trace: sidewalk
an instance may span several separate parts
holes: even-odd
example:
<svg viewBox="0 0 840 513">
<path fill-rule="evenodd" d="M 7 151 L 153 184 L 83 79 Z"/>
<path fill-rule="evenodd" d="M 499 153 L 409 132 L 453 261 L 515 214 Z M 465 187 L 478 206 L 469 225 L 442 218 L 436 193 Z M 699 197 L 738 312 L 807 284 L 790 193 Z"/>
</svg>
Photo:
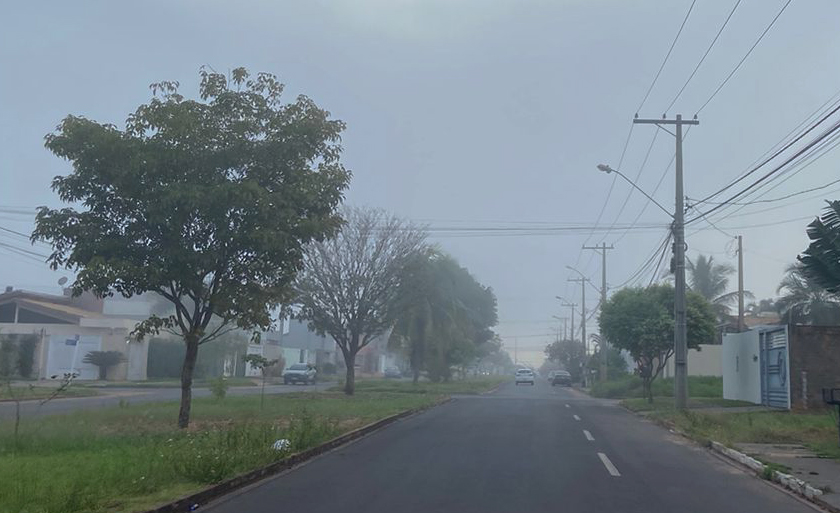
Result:
<svg viewBox="0 0 840 513">
<path fill-rule="evenodd" d="M 837 460 L 826 458 L 821 458 L 813 452 L 802 445 L 790 444 L 737 443 L 735 448 L 767 464 L 774 464 L 787 467 L 781 471 L 792 475 L 824 491 L 821 499 L 835 508 L 840 509 L 840 464 Z"/>
</svg>

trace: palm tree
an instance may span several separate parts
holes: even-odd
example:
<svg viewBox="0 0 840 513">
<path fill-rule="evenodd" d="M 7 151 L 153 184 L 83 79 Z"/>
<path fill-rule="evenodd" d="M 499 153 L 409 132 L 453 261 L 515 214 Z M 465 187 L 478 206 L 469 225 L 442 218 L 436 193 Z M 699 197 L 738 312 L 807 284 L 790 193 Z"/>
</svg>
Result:
<svg viewBox="0 0 840 513">
<path fill-rule="evenodd" d="M 726 263 L 720 264 L 716 263 L 713 256 L 707 256 L 700 254 L 695 261 L 686 259 L 689 275 L 689 285 L 691 289 L 704 297 L 711 303 L 716 314 L 721 319 L 728 315 L 730 305 L 738 300 L 738 291 L 727 292 L 730 276 L 736 271 L 732 265 Z M 745 296 L 753 297 L 752 293 L 745 291 Z"/>
<path fill-rule="evenodd" d="M 783 295 L 775 302 L 783 321 L 798 324 L 825 325 L 832 325 L 840 323 L 840 303 L 837 297 L 826 290 L 805 271 L 805 267 L 800 262 L 789 266 L 786 270 L 786 274 L 777 288 L 777 292 Z"/>
<path fill-rule="evenodd" d="M 828 206 L 821 216 L 808 225 L 807 234 L 811 241 L 808 247 L 799 258 L 804 272 L 809 278 L 832 294 L 840 294 L 840 243 L 840 200 L 828 201 Z"/>
</svg>

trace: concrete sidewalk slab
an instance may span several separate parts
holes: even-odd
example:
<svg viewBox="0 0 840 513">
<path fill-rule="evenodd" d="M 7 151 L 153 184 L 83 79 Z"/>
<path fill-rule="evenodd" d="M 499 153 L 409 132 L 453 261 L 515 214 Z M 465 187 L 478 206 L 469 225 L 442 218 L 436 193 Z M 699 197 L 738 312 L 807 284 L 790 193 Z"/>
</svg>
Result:
<svg viewBox="0 0 840 513">
<path fill-rule="evenodd" d="M 736 445 L 739 450 L 766 463 L 773 463 L 784 466 L 790 469 L 787 473 L 809 483 L 813 486 L 823 490 L 822 500 L 834 507 L 840 509 L 840 462 L 834 459 L 822 458 L 806 447 L 798 444 L 737 443 Z"/>
</svg>

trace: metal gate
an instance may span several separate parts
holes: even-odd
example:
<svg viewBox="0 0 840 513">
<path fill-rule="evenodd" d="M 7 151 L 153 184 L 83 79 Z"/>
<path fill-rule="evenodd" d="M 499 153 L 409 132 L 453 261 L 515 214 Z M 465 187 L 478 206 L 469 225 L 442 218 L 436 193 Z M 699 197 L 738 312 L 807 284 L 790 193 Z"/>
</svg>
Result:
<svg viewBox="0 0 840 513">
<path fill-rule="evenodd" d="M 787 326 L 779 328 L 760 332 L 759 337 L 761 360 L 761 395 L 763 404 L 772 407 L 790 409 L 789 365 L 788 356 L 788 341 Z"/>
</svg>

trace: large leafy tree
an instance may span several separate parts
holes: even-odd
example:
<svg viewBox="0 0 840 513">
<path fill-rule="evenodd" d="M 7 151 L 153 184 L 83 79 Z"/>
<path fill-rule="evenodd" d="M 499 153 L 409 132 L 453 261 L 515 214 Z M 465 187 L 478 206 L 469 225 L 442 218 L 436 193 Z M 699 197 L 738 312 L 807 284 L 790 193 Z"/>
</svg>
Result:
<svg viewBox="0 0 840 513">
<path fill-rule="evenodd" d="M 730 277 L 736 270 L 731 264 L 714 262 L 714 256 L 706 256 L 701 254 L 694 260 L 687 259 L 686 263 L 689 273 L 689 285 L 692 291 L 696 292 L 711 302 L 717 316 L 723 319 L 729 312 L 730 306 L 738 300 L 738 291 L 727 292 Z M 745 291 L 745 296 L 752 297 L 751 292 Z"/>
<path fill-rule="evenodd" d="M 786 273 L 779 285 L 777 291 L 780 295 L 775 304 L 784 322 L 797 324 L 832 325 L 840 323 L 840 303 L 837 296 L 828 291 L 807 271 L 804 263 L 799 263 L 788 266 Z"/>
<path fill-rule="evenodd" d="M 830 293 L 836 295 L 840 294 L 840 200 L 828 201 L 828 206 L 821 216 L 808 225 L 807 234 L 811 242 L 808 247 L 799 258 L 804 273 L 816 284 L 820 286 Z"/>
<path fill-rule="evenodd" d="M 582 373 L 586 359 L 582 345 L 577 341 L 566 339 L 558 339 L 546 346 L 544 352 L 548 360 L 558 364 L 571 374 L 573 381 L 580 381 L 582 377 Z"/>
<path fill-rule="evenodd" d="M 309 321 L 309 327 L 321 335 L 330 335 L 336 342 L 343 354 L 346 367 L 345 394 L 352 395 L 355 389 L 355 360 L 358 352 L 378 337 L 385 336 L 395 323 L 397 314 L 397 295 L 405 268 L 419 252 L 424 250 L 426 232 L 404 221 L 377 210 L 353 208 L 345 208 L 344 213 L 346 222 L 334 238 L 309 244 L 305 254 L 305 263 L 297 281 L 298 318 Z"/>
<path fill-rule="evenodd" d="M 496 299 L 491 289 L 482 285 L 464 268 L 451 257 L 436 251 L 428 251 L 417 255 L 405 269 L 400 289 L 397 296 L 398 316 L 389 342 L 392 347 L 400 347 L 407 355 L 416 381 L 421 371 L 425 369 L 433 381 L 450 379 L 453 366 L 463 366 L 478 361 L 494 352 L 494 333 L 489 329 L 497 323 Z"/>
<path fill-rule="evenodd" d="M 602 307 L 599 321 L 602 335 L 606 335 L 612 345 L 628 351 L 636 363 L 639 375 L 643 381 L 646 396 L 652 401 L 651 384 L 660 374 L 674 351 L 674 288 L 669 284 L 651 286 L 646 288 L 627 288 L 617 291 Z M 715 318 L 709 302 L 696 292 L 688 292 L 687 297 L 687 346 L 693 348 L 713 337 L 715 330 Z"/>
<path fill-rule="evenodd" d="M 188 427 L 191 404 L 191 387 L 199 346 L 236 327 L 250 330 L 268 328 L 274 307 L 290 299 L 291 284 L 303 260 L 303 245 L 332 235 L 342 221 L 336 210 L 351 177 L 340 162 L 339 138 L 344 126 L 303 95 L 287 105 L 281 102 L 282 85 L 274 75 L 262 73 L 252 76 L 240 67 L 229 77 L 202 69 L 198 101 L 181 96 L 176 81 L 152 85 L 153 98 L 128 116 L 125 129 L 70 115 L 46 139 L 46 148 L 74 165 L 71 174 L 54 178 L 53 185 L 61 200 L 74 206 L 61 209 L 40 208 L 32 238 L 50 243 L 54 248 L 49 260 L 52 268 L 69 268 L 78 272 L 72 289 L 76 295 L 88 289 L 102 296 L 118 293 L 126 297 L 147 292 L 157 293 L 175 306 L 173 315 L 154 316 L 136 327 L 138 338 L 164 329 L 183 338 L 186 348 L 181 375 L 181 402 L 177 425 Z"/>
</svg>

